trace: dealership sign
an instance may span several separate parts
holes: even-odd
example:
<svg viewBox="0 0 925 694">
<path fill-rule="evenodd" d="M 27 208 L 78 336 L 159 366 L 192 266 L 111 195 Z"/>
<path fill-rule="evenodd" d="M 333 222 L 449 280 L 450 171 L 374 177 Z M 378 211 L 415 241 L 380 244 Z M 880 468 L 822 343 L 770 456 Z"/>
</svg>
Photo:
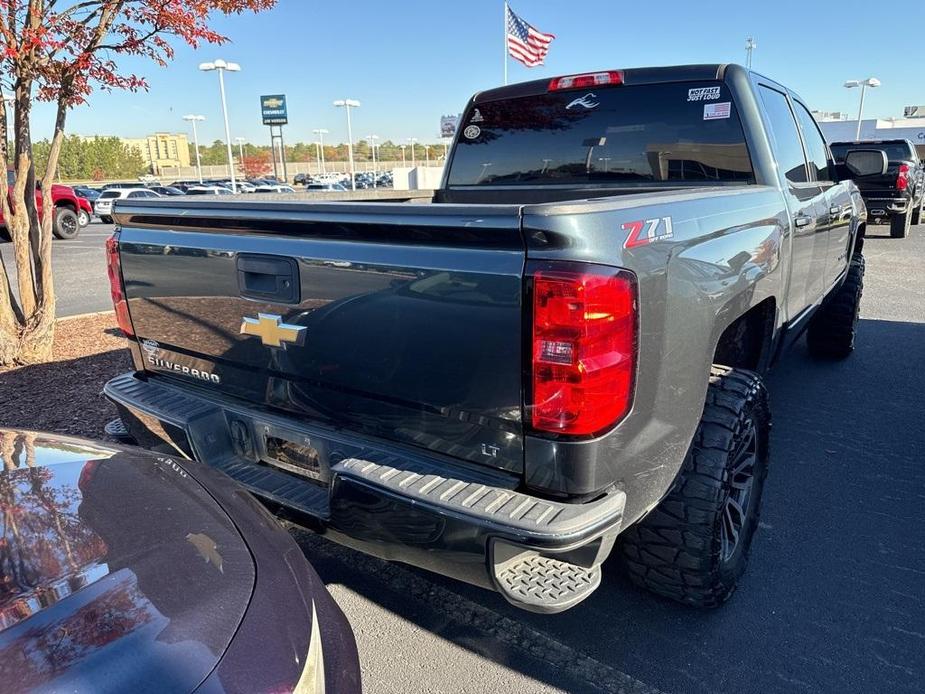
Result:
<svg viewBox="0 0 925 694">
<path fill-rule="evenodd" d="M 262 119 L 264 125 L 286 125 L 288 122 L 286 99 L 285 95 L 280 94 L 278 95 L 265 95 L 260 97 Z"/>
<path fill-rule="evenodd" d="M 921 118 L 925 117 L 925 105 L 915 105 L 904 107 L 904 118 Z"/>
</svg>

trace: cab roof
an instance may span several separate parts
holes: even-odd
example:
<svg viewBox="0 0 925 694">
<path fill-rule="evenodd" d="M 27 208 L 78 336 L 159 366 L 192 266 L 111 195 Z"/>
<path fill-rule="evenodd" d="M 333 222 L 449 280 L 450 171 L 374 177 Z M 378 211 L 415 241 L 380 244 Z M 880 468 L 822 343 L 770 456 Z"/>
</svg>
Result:
<svg viewBox="0 0 925 694">
<path fill-rule="evenodd" d="M 727 64 L 695 64 L 691 65 L 630 68 L 614 68 L 623 74 L 622 84 L 628 86 L 643 84 L 653 84 L 692 81 L 723 80 L 727 68 L 745 69 L 740 66 Z M 560 76 L 539 79 L 495 88 L 478 93 L 473 98 L 473 104 L 485 103 L 492 101 L 529 96 L 547 92 L 550 82 Z M 587 72 L 597 72 L 595 69 Z"/>
</svg>

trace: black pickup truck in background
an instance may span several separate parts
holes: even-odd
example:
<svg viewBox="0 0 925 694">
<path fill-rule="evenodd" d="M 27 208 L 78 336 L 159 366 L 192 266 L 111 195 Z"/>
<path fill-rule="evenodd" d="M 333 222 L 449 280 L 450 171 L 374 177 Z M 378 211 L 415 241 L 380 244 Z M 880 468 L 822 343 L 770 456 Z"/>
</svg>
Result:
<svg viewBox="0 0 925 694">
<path fill-rule="evenodd" d="M 859 150 L 880 150 L 886 154 L 888 161 L 887 173 L 853 177 L 867 206 L 870 219 L 876 224 L 889 219 L 892 238 L 903 238 L 907 236 L 911 225 L 919 224 L 922 220 L 925 203 L 925 164 L 919 159 L 914 144 L 906 139 L 845 142 L 833 142 L 830 146 L 837 164 L 842 165 L 848 152 Z"/>
</svg>

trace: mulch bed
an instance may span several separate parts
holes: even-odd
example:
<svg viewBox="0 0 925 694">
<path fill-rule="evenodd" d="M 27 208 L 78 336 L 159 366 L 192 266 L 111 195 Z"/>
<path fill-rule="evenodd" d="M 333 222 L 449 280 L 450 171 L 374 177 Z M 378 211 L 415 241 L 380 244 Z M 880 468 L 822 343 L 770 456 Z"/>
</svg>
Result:
<svg viewBox="0 0 925 694">
<path fill-rule="evenodd" d="M 52 361 L 41 364 L 0 369 L 0 426 L 85 436 L 92 438 L 106 438 L 103 429 L 106 423 L 116 417 L 116 410 L 101 394 L 104 384 L 113 377 L 131 369 L 131 360 L 122 335 L 116 326 L 114 314 L 106 313 L 61 320 L 57 323 Z"/>
</svg>

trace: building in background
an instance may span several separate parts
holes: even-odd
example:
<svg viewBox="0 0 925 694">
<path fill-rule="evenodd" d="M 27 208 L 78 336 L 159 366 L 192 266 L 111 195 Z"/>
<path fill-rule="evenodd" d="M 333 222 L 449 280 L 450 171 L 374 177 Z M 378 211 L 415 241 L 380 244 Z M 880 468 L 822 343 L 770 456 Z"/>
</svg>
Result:
<svg viewBox="0 0 925 694">
<path fill-rule="evenodd" d="M 915 144 L 920 158 L 925 159 L 925 116 L 905 118 L 873 119 L 862 119 L 860 140 L 907 139 Z M 829 142 L 854 141 L 858 120 L 849 118 L 847 114 L 822 112 L 814 111 L 813 114 L 819 124 L 823 134 Z M 925 109 L 918 107 L 917 112 L 925 115 Z"/>
<path fill-rule="evenodd" d="M 140 138 L 123 138 L 124 144 L 137 150 L 152 174 L 169 176 L 174 175 L 174 170 L 190 166 L 190 153 L 186 133 L 155 133 L 146 137 Z"/>
</svg>

